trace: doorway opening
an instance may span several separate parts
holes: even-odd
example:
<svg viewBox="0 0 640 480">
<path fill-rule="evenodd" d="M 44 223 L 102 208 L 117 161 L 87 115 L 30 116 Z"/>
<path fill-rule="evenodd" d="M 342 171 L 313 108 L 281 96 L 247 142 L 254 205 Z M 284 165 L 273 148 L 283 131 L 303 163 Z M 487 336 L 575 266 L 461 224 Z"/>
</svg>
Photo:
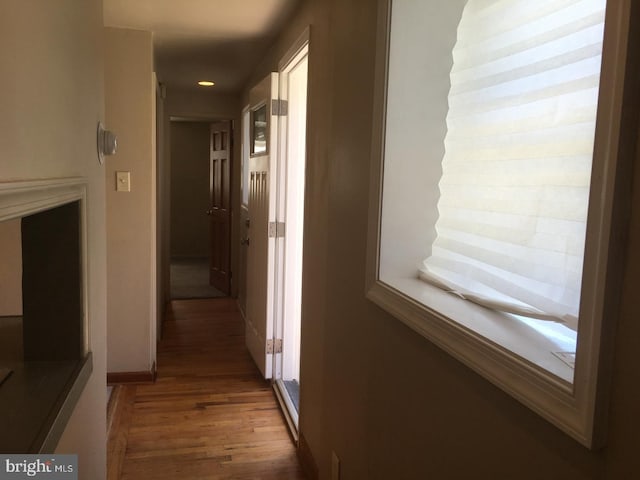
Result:
<svg viewBox="0 0 640 480">
<path fill-rule="evenodd" d="M 277 205 L 278 217 L 284 220 L 284 237 L 277 237 L 276 256 L 277 285 L 275 327 L 275 339 L 282 339 L 281 353 L 274 355 L 275 389 L 281 399 L 291 422 L 297 431 L 300 405 L 300 358 L 304 215 L 306 147 L 308 50 L 308 37 L 304 36 L 287 57 L 281 62 L 279 72 L 279 96 L 280 110 L 278 131 L 280 148 L 279 152 Z"/>
<path fill-rule="evenodd" d="M 170 124 L 170 294 L 171 300 L 180 299 L 210 298 L 228 296 L 230 292 L 230 247 L 231 217 L 230 213 L 231 131 L 231 122 L 198 121 L 172 118 Z"/>
</svg>

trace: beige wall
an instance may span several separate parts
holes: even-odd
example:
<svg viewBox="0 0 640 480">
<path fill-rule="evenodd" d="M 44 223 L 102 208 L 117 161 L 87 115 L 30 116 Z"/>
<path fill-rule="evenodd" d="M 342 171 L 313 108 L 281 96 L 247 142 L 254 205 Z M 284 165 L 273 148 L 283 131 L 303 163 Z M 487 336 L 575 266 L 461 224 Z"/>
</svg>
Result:
<svg viewBox="0 0 640 480">
<path fill-rule="evenodd" d="M 107 246 L 108 349 L 107 364 L 109 372 L 131 372 L 150 371 L 155 360 L 155 294 L 154 282 L 156 258 L 152 256 L 152 242 L 156 242 L 152 223 L 155 212 L 154 186 L 155 182 L 155 159 L 153 145 L 155 91 L 152 81 L 152 36 L 150 32 L 115 28 L 105 28 L 105 107 L 106 126 L 118 136 L 118 150 L 116 155 L 107 158 L 105 173 L 107 208 Z M 115 171 L 130 171 L 131 192 L 116 192 Z"/>
<path fill-rule="evenodd" d="M 206 214 L 209 204 L 209 123 L 174 121 L 171 125 L 171 183 L 172 187 L 171 204 L 171 255 L 187 257 L 208 257 L 210 252 L 209 233 L 209 218 Z"/>
<path fill-rule="evenodd" d="M 185 117 L 193 119 L 200 118 L 204 120 L 220 120 L 231 119 L 235 120 L 238 116 L 239 102 L 240 99 L 238 95 L 228 94 L 220 94 L 215 92 L 215 86 L 211 89 L 191 90 L 184 90 L 170 89 L 167 91 L 166 108 L 166 113 L 171 117 Z"/>
<path fill-rule="evenodd" d="M 0 133 L 0 181 L 77 176 L 86 178 L 88 183 L 87 213 L 88 229 L 88 316 L 91 350 L 93 354 L 93 372 L 57 447 L 57 453 L 78 454 L 82 479 L 105 479 L 106 449 L 105 423 L 106 401 L 105 383 L 106 353 L 106 294 L 104 168 L 98 164 L 96 153 L 96 124 L 103 116 L 102 2 L 98 0 L 60 0 L 53 2 L 27 0 L 3 2 L 0 18 L 0 109 Z"/>
<path fill-rule="evenodd" d="M 640 470 L 638 435 L 640 428 L 640 362 L 636 361 L 640 332 L 640 303 L 637 299 L 640 272 L 637 246 L 640 236 L 640 158 L 635 161 L 633 212 L 629 221 L 630 244 L 622 293 L 622 315 L 613 312 L 607 322 L 618 322 L 611 401 L 608 445 L 603 451 L 591 452 L 367 300 L 364 291 L 367 227 L 376 28 L 376 10 L 370 0 L 307 0 L 252 78 L 255 82 L 277 66 L 277 62 L 307 22 L 311 24 L 308 159 L 304 256 L 300 428 L 320 469 L 321 479 L 330 479 L 332 449 L 341 459 L 342 479 L 532 479 L 551 478 L 576 479 L 629 479 Z M 638 8 L 635 4 L 635 42 L 638 46 Z M 631 137 L 637 138 L 637 124 L 630 123 Z M 626 120 L 636 122 L 637 108 Z"/>
<path fill-rule="evenodd" d="M 22 315 L 22 268 L 21 223 L 19 219 L 0 222 L 0 316 L 18 316 Z"/>
<path fill-rule="evenodd" d="M 166 227 L 162 233 L 167 247 L 162 253 L 162 264 L 165 271 L 169 269 L 169 258 L 171 247 L 169 246 L 171 233 L 169 227 L 171 223 L 170 212 L 173 187 L 170 182 L 171 170 L 171 151 L 170 118 L 207 121 L 224 120 L 232 120 L 235 139 L 233 149 L 232 179 L 240 179 L 240 114 L 241 108 L 240 95 L 228 94 L 219 94 L 212 90 L 168 90 L 166 99 L 164 103 L 164 131 L 170 133 L 162 139 L 165 153 L 160 171 L 160 180 L 164 193 L 160 201 L 162 208 L 162 222 Z M 238 265 L 240 237 L 240 210 L 234 206 L 231 217 L 232 226 L 231 239 L 231 272 L 237 271 Z M 240 190 L 234 183 L 232 190 L 232 205 L 239 205 L 240 199 Z M 236 297 L 238 288 L 237 281 L 238 275 L 233 275 L 231 282 L 231 295 Z"/>
</svg>

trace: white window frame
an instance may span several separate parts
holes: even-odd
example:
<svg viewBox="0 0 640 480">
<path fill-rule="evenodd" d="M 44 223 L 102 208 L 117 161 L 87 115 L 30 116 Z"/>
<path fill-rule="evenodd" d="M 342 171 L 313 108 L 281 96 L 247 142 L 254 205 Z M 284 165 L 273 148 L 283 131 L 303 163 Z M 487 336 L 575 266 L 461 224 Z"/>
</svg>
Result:
<svg viewBox="0 0 640 480">
<path fill-rule="evenodd" d="M 378 0 L 378 25 L 371 178 L 366 284 L 368 298 L 420 334 L 468 366 L 587 447 L 594 449 L 604 446 L 606 434 L 605 418 L 607 409 L 613 336 L 618 310 L 619 289 L 623 266 L 619 253 L 623 245 L 619 231 L 626 227 L 620 213 L 629 202 L 629 191 L 618 187 L 630 160 L 621 158 L 621 122 L 631 1 L 609 0 L 606 13 L 601 82 L 595 141 L 593 173 L 586 241 L 581 310 L 574 381 L 569 383 L 525 360 L 508 349 L 453 320 L 381 280 L 379 275 L 385 132 L 388 72 L 392 0 Z M 416 45 L 416 56 L 423 46 Z"/>
</svg>

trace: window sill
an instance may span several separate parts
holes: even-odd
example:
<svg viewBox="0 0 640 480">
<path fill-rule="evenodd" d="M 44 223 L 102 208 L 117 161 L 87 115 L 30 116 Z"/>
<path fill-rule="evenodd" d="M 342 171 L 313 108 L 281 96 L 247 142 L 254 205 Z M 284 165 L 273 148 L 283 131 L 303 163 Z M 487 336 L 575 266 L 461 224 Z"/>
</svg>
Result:
<svg viewBox="0 0 640 480">
<path fill-rule="evenodd" d="M 369 299 L 427 339 L 583 444 L 591 447 L 590 428 L 585 429 L 585 416 L 584 405 L 576 398 L 572 382 L 574 370 L 550 352 L 555 347 L 553 343 L 528 326 L 473 304 L 462 306 L 459 299 L 417 279 L 399 279 L 373 282 L 366 295 Z M 457 311 L 462 321 L 454 321 L 435 309 L 448 314 Z M 533 334 L 540 343 L 526 337 Z M 428 300 L 430 307 L 423 304 Z"/>
<path fill-rule="evenodd" d="M 549 374 L 565 382 L 568 391 L 573 383 L 574 369 L 557 356 L 562 352 L 575 352 L 575 335 L 572 341 L 565 341 L 544 335 L 531 326 L 508 315 L 488 309 L 464 300 L 415 278 L 394 278 L 383 280 L 387 285 L 421 304 L 425 310 L 425 315 L 444 316 L 444 320 L 453 328 L 459 328 L 474 336 L 483 338 L 494 344 L 497 350 L 503 349 L 508 354 L 516 355 L 530 364 L 532 369 L 538 370 L 541 375 Z M 552 329 L 558 325 L 551 322 L 536 321 L 540 324 L 546 323 Z"/>
</svg>

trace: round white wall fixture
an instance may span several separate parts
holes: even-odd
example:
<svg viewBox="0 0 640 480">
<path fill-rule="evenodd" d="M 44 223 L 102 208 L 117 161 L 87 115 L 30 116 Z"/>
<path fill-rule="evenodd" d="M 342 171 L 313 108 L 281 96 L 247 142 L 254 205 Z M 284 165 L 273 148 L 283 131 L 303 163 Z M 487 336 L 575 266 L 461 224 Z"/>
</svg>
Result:
<svg viewBox="0 0 640 480">
<path fill-rule="evenodd" d="M 117 139 L 116 135 L 112 132 L 105 129 L 103 124 L 99 121 L 97 129 L 97 149 L 99 161 L 100 165 L 104 163 L 104 157 L 108 155 L 112 155 L 116 153 L 117 149 Z"/>
</svg>

